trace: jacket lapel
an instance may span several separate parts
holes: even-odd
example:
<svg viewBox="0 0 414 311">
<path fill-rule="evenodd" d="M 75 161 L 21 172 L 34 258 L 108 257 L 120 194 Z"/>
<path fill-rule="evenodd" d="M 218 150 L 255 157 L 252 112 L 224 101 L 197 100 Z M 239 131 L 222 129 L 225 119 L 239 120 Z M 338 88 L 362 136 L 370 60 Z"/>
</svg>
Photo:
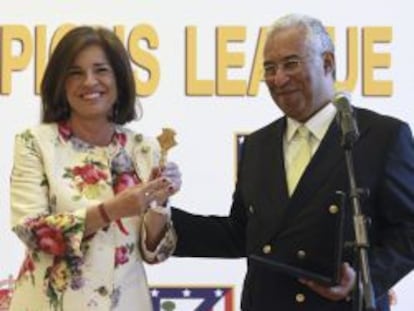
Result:
<svg viewBox="0 0 414 311">
<path fill-rule="evenodd" d="M 323 185 L 332 175 L 339 165 L 345 165 L 344 160 L 344 151 L 340 144 L 341 133 L 334 119 L 331 124 L 316 153 L 312 158 L 291 198 L 289 198 L 287 189 L 283 150 L 283 135 L 286 125 L 286 119 L 282 118 L 270 129 L 264 143 L 268 145 L 262 150 L 264 154 L 263 159 L 258 168 L 262 175 L 264 181 L 263 186 L 263 194 L 269 194 L 269 201 L 266 205 L 263 212 L 263 231 L 262 242 L 267 240 L 271 236 L 277 235 L 290 223 L 294 222 L 295 215 L 299 213 L 302 208 L 307 208 L 308 201 L 312 199 Z M 360 127 L 360 135 L 359 139 L 355 144 L 354 148 L 367 132 L 369 128 L 365 125 Z"/>
<path fill-rule="evenodd" d="M 286 177 L 284 165 L 283 146 L 283 135 L 286 124 L 285 117 L 277 121 L 274 126 L 270 128 L 261 144 L 263 148 L 262 153 L 263 155 L 261 163 L 259 163 L 258 172 L 260 172 L 262 181 L 261 185 L 262 189 L 262 195 L 267 197 L 262 212 L 262 220 L 265 224 L 263 227 L 263 238 L 265 239 L 270 235 L 272 235 L 279 231 L 281 222 L 284 214 L 289 204 L 289 200 L 286 182 Z"/>
<path fill-rule="evenodd" d="M 322 185 L 335 169 L 339 161 L 343 159 L 344 153 L 340 145 L 340 131 L 335 122 L 332 122 L 318 149 L 304 172 L 302 177 L 299 182 L 296 189 L 291 198 L 288 209 L 290 214 L 295 214 L 308 203 L 306 202 L 311 199 Z"/>
<path fill-rule="evenodd" d="M 316 193 L 339 166 L 345 167 L 344 156 L 344 150 L 340 144 L 341 133 L 334 119 L 333 120 L 317 151 L 305 171 L 304 174 L 300 180 L 296 190 L 291 198 L 286 216 L 291 217 L 298 212 L 301 208 L 306 207 L 308 201 L 317 194 Z M 369 128 L 364 123 L 360 128 L 360 136 L 354 147 L 362 140 Z M 356 118 L 357 116 L 357 110 L 355 110 Z"/>
</svg>

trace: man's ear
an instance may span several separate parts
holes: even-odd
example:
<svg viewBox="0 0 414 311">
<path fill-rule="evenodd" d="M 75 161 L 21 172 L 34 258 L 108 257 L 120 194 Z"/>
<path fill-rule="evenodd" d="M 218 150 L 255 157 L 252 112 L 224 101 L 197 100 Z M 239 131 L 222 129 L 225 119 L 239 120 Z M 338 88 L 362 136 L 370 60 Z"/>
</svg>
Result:
<svg viewBox="0 0 414 311">
<path fill-rule="evenodd" d="M 331 52 L 324 52 L 322 56 L 323 58 L 323 64 L 324 70 L 326 74 L 331 74 L 335 79 L 336 66 L 335 61 L 335 57 L 333 53 Z"/>
</svg>

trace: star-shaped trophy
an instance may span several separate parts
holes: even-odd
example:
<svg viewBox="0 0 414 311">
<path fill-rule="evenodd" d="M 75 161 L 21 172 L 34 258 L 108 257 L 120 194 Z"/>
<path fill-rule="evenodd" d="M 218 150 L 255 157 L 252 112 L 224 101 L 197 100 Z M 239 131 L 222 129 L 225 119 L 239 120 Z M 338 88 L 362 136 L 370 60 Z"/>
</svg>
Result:
<svg viewBox="0 0 414 311">
<path fill-rule="evenodd" d="M 173 129 L 169 128 L 164 128 L 163 127 L 162 132 L 157 138 L 161 149 L 161 155 L 159 163 L 159 167 L 161 167 L 165 165 L 167 158 L 167 154 L 169 150 L 170 149 L 176 145 L 177 145 L 177 141 L 176 143 L 175 138 L 176 133 Z"/>
<path fill-rule="evenodd" d="M 174 130 L 170 128 L 164 128 L 163 127 L 162 132 L 159 136 L 156 136 L 160 146 L 160 153 L 159 168 L 163 167 L 166 163 L 167 159 L 167 152 L 178 143 L 175 140 L 175 134 L 176 134 Z M 163 214 L 168 214 L 171 212 L 165 207 L 166 201 L 163 206 L 159 206 L 155 200 L 149 203 L 150 207 L 150 208 L 158 213 Z"/>
</svg>

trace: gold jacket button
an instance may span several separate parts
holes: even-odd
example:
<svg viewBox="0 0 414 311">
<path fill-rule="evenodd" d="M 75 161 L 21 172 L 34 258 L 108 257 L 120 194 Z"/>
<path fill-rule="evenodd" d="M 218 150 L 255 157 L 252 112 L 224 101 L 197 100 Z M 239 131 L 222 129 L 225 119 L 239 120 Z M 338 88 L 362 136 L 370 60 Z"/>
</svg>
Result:
<svg viewBox="0 0 414 311">
<path fill-rule="evenodd" d="M 306 255 L 306 252 L 303 250 L 298 250 L 297 253 L 297 257 L 300 259 L 305 259 Z"/>
<path fill-rule="evenodd" d="M 106 296 L 108 295 L 108 291 L 106 287 L 104 286 L 102 286 L 97 289 L 95 290 L 102 296 Z"/>
<path fill-rule="evenodd" d="M 272 249 L 271 245 L 267 245 L 263 246 L 262 250 L 264 254 L 268 254 L 271 253 Z"/>
<path fill-rule="evenodd" d="M 145 145 L 146 146 L 142 146 L 141 151 L 141 152 L 145 154 L 149 152 L 150 151 L 150 147 Z"/>
<path fill-rule="evenodd" d="M 143 135 L 141 134 L 136 134 L 134 138 L 134 139 L 137 143 L 141 143 L 143 140 Z"/>
<path fill-rule="evenodd" d="M 254 214 L 254 208 L 251 204 L 248 209 L 250 214 Z"/>
<path fill-rule="evenodd" d="M 295 299 L 297 303 L 302 303 L 304 302 L 306 298 L 304 294 L 300 293 L 297 293 Z"/>
<path fill-rule="evenodd" d="M 338 206 L 333 204 L 334 205 L 330 205 L 329 208 L 329 213 L 334 214 L 338 213 L 339 209 L 339 208 Z"/>
</svg>

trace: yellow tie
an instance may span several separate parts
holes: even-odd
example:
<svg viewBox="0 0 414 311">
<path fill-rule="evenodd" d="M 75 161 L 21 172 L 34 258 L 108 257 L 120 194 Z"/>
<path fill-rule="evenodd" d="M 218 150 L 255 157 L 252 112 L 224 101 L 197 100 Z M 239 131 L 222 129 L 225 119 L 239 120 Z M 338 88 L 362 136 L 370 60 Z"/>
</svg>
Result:
<svg viewBox="0 0 414 311">
<path fill-rule="evenodd" d="M 311 132 L 304 126 L 300 126 L 296 131 L 293 138 L 292 144 L 292 148 L 296 147 L 292 159 L 287 176 L 287 180 L 289 195 L 293 193 L 303 173 L 311 158 L 311 149 L 310 140 Z"/>
</svg>

